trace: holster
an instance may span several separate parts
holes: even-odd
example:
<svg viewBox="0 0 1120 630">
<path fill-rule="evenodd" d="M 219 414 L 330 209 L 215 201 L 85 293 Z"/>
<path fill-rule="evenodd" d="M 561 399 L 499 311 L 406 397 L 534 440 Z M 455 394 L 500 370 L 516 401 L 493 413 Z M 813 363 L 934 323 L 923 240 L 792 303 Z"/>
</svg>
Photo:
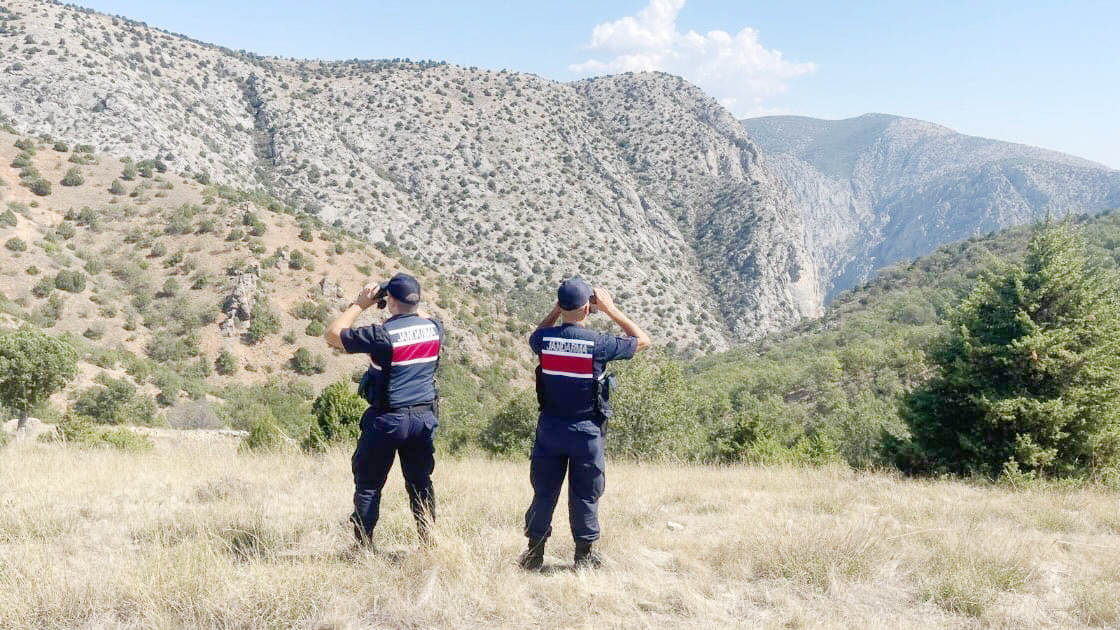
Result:
<svg viewBox="0 0 1120 630">
<path fill-rule="evenodd" d="M 598 423 L 605 435 L 608 421 L 611 414 L 610 399 L 611 390 L 617 386 L 617 376 L 612 372 L 603 372 L 594 382 L 594 397 L 596 422 Z"/>
</svg>

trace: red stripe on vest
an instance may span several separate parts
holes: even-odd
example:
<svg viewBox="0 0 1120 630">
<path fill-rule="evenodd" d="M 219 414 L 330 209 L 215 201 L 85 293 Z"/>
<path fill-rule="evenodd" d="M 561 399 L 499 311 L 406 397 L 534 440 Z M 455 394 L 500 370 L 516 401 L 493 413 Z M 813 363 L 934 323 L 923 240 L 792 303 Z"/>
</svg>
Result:
<svg viewBox="0 0 1120 630">
<path fill-rule="evenodd" d="M 439 340 L 433 340 L 402 346 L 395 346 L 393 349 L 392 362 L 395 363 L 417 359 L 433 358 L 439 356 L 440 346 Z"/>
<path fill-rule="evenodd" d="M 541 367 L 543 370 L 591 375 L 593 372 L 593 363 L 591 357 L 580 357 L 557 355 L 543 353 L 540 355 Z"/>
</svg>

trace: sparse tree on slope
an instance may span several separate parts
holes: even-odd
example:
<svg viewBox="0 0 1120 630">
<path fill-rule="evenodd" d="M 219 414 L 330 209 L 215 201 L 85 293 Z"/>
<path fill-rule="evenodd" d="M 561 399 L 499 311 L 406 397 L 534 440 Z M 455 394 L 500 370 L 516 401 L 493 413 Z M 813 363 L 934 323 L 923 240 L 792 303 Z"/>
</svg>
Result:
<svg viewBox="0 0 1120 630">
<path fill-rule="evenodd" d="M 0 332 L 0 402 L 18 411 L 20 415 L 18 425 L 20 429 L 25 427 L 30 410 L 45 401 L 76 374 L 77 355 L 74 349 L 67 343 L 30 328 Z"/>
<path fill-rule="evenodd" d="M 1090 264 L 1082 238 L 1069 223 L 1041 225 L 1031 239 L 1023 266 L 1009 268 L 981 282 L 950 318 L 951 329 L 930 349 L 930 361 L 940 369 L 940 375 L 907 398 L 903 411 L 912 432 L 912 443 L 903 448 L 900 464 L 912 470 L 980 474 L 993 477 L 1005 472 L 1057 476 L 1091 475 L 1120 467 L 1120 309 L 1116 300 L 1120 286 L 1115 275 Z"/>
</svg>

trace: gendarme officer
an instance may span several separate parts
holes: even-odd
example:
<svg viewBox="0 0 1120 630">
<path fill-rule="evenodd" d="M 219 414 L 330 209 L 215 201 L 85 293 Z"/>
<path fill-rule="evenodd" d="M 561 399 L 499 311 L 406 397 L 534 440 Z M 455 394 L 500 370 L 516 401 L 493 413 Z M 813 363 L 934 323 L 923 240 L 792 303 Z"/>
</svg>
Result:
<svg viewBox="0 0 1120 630">
<path fill-rule="evenodd" d="M 371 362 L 358 390 L 370 404 L 361 421 L 361 433 L 352 461 L 355 484 L 353 523 L 355 535 L 360 543 L 369 544 L 378 519 L 381 494 L 396 453 L 399 457 L 412 512 L 422 541 L 430 543 L 430 527 L 435 519 L 435 493 L 430 479 L 435 466 L 433 437 L 437 426 L 437 393 L 434 380 L 444 334 L 442 323 L 419 308 L 420 284 L 411 276 L 399 272 L 385 284 L 367 284 L 348 309 L 330 323 L 324 334 L 327 343 L 348 353 L 367 353 Z M 375 304 L 390 311 L 391 316 L 384 324 L 351 328 L 358 315 Z"/>
<path fill-rule="evenodd" d="M 531 459 L 530 478 L 535 495 L 525 517 L 525 532 L 528 538 L 528 548 L 518 560 L 524 569 L 535 570 L 542 568 L 545 543 L 551 532 L 551 521 L 566 473 L 569 486 L 569 520 L 575 544 L 575 567 L 600 567 L 601 559 L 591 548 L 600 535 L 597 507 L 605 486 L 604 426 L 609 414 L 609 388 L 604 371 L 605 364 L 611 360 L 632 358 L 635 353 L 649 347 L 650 339 L 642 329 L 619 310 L 606 290 L 592 287 L 577 276 L 562 283 L 557 292 L 558 302 L 529 338 L 531 348 L 539 357 L 536 379 L 540 413 Z M 586 319 L 595 311 L 603 312 L 621 327 L 626 335 L 618 336 L 587 330 Z"/>
</svg>

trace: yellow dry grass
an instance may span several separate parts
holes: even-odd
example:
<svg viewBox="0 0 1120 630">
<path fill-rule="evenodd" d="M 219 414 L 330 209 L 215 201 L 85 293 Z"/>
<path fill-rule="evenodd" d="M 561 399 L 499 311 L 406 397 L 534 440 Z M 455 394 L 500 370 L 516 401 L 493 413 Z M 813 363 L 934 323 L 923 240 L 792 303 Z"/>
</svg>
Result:
<svg viewBox="0 0 1120 630">
<path fill-rule="evenodd" d="M 352 552 L 346 519 L 351 496 L 348 453 L 237 455 L 234 437 L 161 437 L 154 452 L 142 454 L 81 450 L 31 441 L 13 442 L 0 452 L 0 628 L 705 628 L 1072 628 L 1120 626 L 1120 502 L 1117 494 L 1100 488 L 1015 490 L 951 481 L 926 482 L 836 469 L 677 466 L 610 463 L 603 509 L 605 568 L 573 572 L 564 507 L 558 509 L 543 573 L 525 573 L 514 563 L 524 544 L 520 519 L 530 497 L 526 463 L 440 459 L 435 481 L 441 504 L 434 549 L 417 544 L 399 473 L 393 473 L 384 500 L 376 553 Z"/>
</svg>

